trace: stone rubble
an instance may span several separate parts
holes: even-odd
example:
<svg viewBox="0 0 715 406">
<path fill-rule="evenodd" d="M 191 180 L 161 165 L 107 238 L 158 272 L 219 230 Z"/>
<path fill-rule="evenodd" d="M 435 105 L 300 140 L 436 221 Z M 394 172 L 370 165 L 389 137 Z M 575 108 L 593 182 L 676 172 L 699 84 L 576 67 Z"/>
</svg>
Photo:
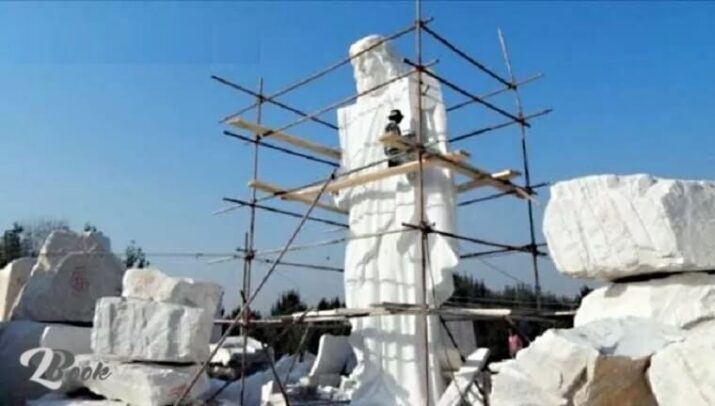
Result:
<svg viewBox="0 0 715 406">
<path fill-rule="evenodd" d="M 208 356 L 214 316 L 220 308 L 223 292 L 219 285 L 182 278 L 172 278 L 155 269 L 145 270 L 133 269 L 126 273 L 124 265 L 111 251 L 109 239 L 97 232 L 77 233 L 67 230 L 55 230 L 44 242 L 37 260 L 25 259 L 16 260 L 0 272 L 0 315 L 12 317 L 12 321 L 0 323 L 0 405 L 24 405 L 27 401 L 36 406 L 104 406 L 115 405 L 162 406 L 177 399 L 184 387 Z M 59 389 L 49 394 L 50 389 L 30 379 L 41 360 L 39 356 L 26 357 L 27 367 L 20 364 L 21 355 L 28 350 L 40 347 L 69 351 L 75 359 L 58 381 Z M 68 372 L 93 365 L 102 362 L 110 373 L 106 379 L 77 379 Z M 200 398 L 209 388 L 208 376 L 203 373 L 187 398 L 189 402 Z M 108 400 L 96 400 L 85 396 L 71 397 L 65 395 L 81 389 L 102 396 Z M 229 406 L 235 404 L 225 399 L 217 404 Z M 84 323 L 92 323 L 94 327 L 77 327 Z"/>
<path fill-rule="evenodd" d="M 609 395 L 598 391 L 603 389 L 610 393 L 629 393 L 633 398 L 633 404 L 651 404 L 651 395 L 645 380 L 645 370 L 649 356 L 670 344 L 681 341 L 685 338 L 685 332 L 675 327 L 663 325 L 646 319 L 629 317 L 625 318 L 599 320 L 573 329 L 549 330 L 516 355 L 515 359 L 504 362 L 492 379 L 493 384 L 490 401 L 492 405 L 563 404 L 587 405 L 589 400 Z M 604 376 L 603 370 L 617 368 L 618 373 Z"/>
<path fill-rule="evenodd" d="M 715 405 L 715 276 L 707 272 L 715 270 L 715 183 L 658 179 L 644 175 L 625 176 L 603 175 L 556 183 L 545 215 L 544 230 L 557 269 L 563 274 L 609 282 L 585 296 L 576 315 L 573 328 L 548 330 L 510 360 L 488 366 L 493 373 L 487 402 L 473 384 L 488 357 L 482 348 L 469 355 L 440 401 L 439 406 L 459 405 L 462 391 L 472 405 L 623 405 L 628 406 Z M 47 396 L 28 403 L 35 406 L 107 406 L 117 404 L 157 406 L 173 402 L 199 365 L 208 356 L 212 317 L 220 306 L 222 291 L 217 285 L 184 278 L 172 278 L 155 269 L 113 272 L 108 240 L 97 232 L 81 235 L 64 231 L 51 234 L 34 266 L 28 260 L 0 273 L 0 306 L 15 319 L 40 317 L 58 321 L 85 321 L 87 304 L 97 305 L 92 311 L 93 329 L 20 320 L 0 324 L 0 365 L 11 365 L 24 350 L 44 345 L 76 353 L 76 366 L 101 360 L 113 373 L 107 380 L 88 381 L 80 384 L 108 400 L 75 399 Z M 351 363 L 352 350 L 342 337 L 322 336 L 318 356 L 283 356 L 275 365 L 277 374 L 292 399 L 309 389 L 326 399 L 342 399 L 352 383 L 342 375 Z M 29 369 L 0 369 L 0 404 L 17 404 L 18 400 L 35 399 L 47 393 L 47 389 L 28 386 Z M 92 277 L 87 277 L 89 294 L 53 309 L 39 300 L 64 301 L 57 288 L 82 278 L 67 278 L 74 270 L 85 267 L 87 275 L 118 275 L 120 283 L 108 293 L 111 281 L 92 288 Z M 246 406 L 283 402 L 270 368 L 245 377 Z M 226 383 L 203 375 L 190 395 L 191 400 L 206 399 Z M 229 384 L 216 399 L 218 405 L 235 406 L 242 389 L 240 380 Z M 9 284 L 4 276 L 30 274 L 24 287 L 21 280 Z M 79 383 L 67 382 L 63 390 L 79 388 Z M 256 344 L 251 340 L 248 353 L 257 352 Z M 237 350 L 242 351 L 242 340 L 236 340 Z M 94 258 L 110 258 L 107 264 Z"/>
<path fill-rule="evenodd" d="M 495 371 L 490 399 L 491 405 L 661 405 L 666 406 L 715 404 L 715 340 L 715 276 L 709 272 L 715 269 L 715 182 L 668 180 L 642 175 L 627 176 L 605 175 L 575 179 L 553 185 L 544 220 L 544 233 L 558 271 L 567 275 L 611 282 L 587 294 L 576 312 L 573 329 L 549 330 L 517 354 L 516 358 L 490 367 Z"/>
<path fill-rule="evenodd" d="M 97 302 L 92 333 L 93 359 L 106 363 L 112 374 L 108 379 L 85 382 L 84 386 L 96 394 L 138 406 L 159 406 L 172 403 L 177 400 L 203 362 L 208 358 L 213 324 L 213 317 L 220 305 L 223 293 L 218 285 L 181 278 L 170 277 L 155 269 L 131 269 L 125 273 L 122 297 L 105 297 Z M 188 403 L 205 395 L 212 387 L 207 375 L 204 371 L 185 399 Z M 233 405 L 228 400 L 220 404 Z"/>
</svg>

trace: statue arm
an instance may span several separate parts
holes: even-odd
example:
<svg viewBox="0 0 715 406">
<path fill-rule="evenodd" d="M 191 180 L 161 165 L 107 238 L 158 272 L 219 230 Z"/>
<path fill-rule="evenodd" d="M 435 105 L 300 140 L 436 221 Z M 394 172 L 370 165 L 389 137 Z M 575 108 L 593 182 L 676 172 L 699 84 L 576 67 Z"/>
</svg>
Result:
<svg viewBox="0 0 715 406">
<path fill-rule="evenodd" d="M 349 170 L 351 166 L 350 159 L 350 152 L 347 137 L 347 131 L 346 108 L 342 108 L 337 110 L 338 122 L 338 133 L 341 151 L 341 159 L 339 173 Z M 343 189 L 332 194 L 335 204 L 341 209 L 346 210 L 350 209 L 349 199 L 350 189 Z"/>
</svg>

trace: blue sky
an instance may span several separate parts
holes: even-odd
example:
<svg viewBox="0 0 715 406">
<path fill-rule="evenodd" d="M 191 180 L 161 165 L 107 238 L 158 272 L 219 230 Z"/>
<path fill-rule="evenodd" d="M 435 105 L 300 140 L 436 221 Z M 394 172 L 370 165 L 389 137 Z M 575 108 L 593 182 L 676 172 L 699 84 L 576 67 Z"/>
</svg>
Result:
<svg viewBox="0 0 715 406">
<path fill-rule="evenodd" d="M 415 11 L 413 2 L 127 3 L 4 3 L 0 3 L 0 156 L 0 227 L 7 228 L 15 221 L 47 216 L 65 219 L 76 229 L 89 221 L 108 234 L 119 252 L 133 239 L 149 252 L 227 252 L 241 245 L 247 224 L 246 210 L 214 217 L 223 196 L 248 197 L 250 148 L 223 135 L 219 118 L 252 102 L 249 98 L 209 79 L 213 73 L 254 89 L 261 75 L 269 93 L 343 57 L 352 42 L 371 33 L 389 34 L 409 24 Z M 529 139 L 534 181 L 552 181 L 597 173 L 650 173 L 665 177 L 715 179 L 715 143 L 712 132 L 715 56 L 715 3 L 425 2 L 424 14 L 435 18 L 432 27 L 500 73 L 504 72 L 495 31 L 499 26 L 506 33 L 518 77 L 544 72 L 545 78 L 522 89 L 527 112 L 552 107 L 555 113 L 536 122 Z M 519 201 L 501 200 L 459 211 L 461 233 L 514 243 L 526 243 L 525 206 Z M 341 275 L 284 268 L 272 278 L 257 305 L 265 309 L 281 289 L 298 288 L 309 300 L 342 293 Z M 206 259 L 154 257 L 150 259 L 167 273 L 215 280 L 226 287 L 229 306 L 236 303 L 242 263 L 206 264 Z M 471 150 L 474 163 L 488 169 L 519 168 L 518 132 L 513 128 L 479 137 L 454 147 Z M 345 68 L 318 82 L 281 99 L 310 112 L 355 92 L 350 70 Z M 262 150 L 261 179 L 292 187 L 326 174 L 330 168 Z M 435 70 L 479 94 L 499 86 L 426 38 L 425 59 L 440 58 Z M 297 220 L 260 213 L 256 245 L 263 248 L 281 247 Z M 499 117 L 472 107 L 449 118 L 453 133 L 501 122 Z M 573 294 L 582 283 L 558 275 L 547 261 L 542 262 L 544 289 Z M 494 288 L 512 281 L 480 262 L 464 262 L 460 270 L 483 278 Z M 527 258 L 517 256 L 489 261 L 520 279 L 532 281 Z M 340 266 L 340 247 L 291 255 L 290 259 Z M 336 135 L 312 124 L 295 128 L 294 133 L 327 144 L 337 145 Z M 301 243 L 337 237 L 329 226 L 311 225 L 300 238 Z M 270 108 L 264 115 L 265 122 L 279 127 L 295 117 Z M 414 48 L 411 36 L 395 44 L 404 55 L 412 56 Z M 513 109 L 513 101 L 507 97 L 494 99 L 498 105 Z M 445 90 L 448 102 L 462 101 L 459 96 Z M 538 220 L 549 193 L 541 194 Z M 302 206 L 283 204 L 286 209 L 303 210 Z M 256 280 L 266 269 L 258 267 Z"/>
</svg>

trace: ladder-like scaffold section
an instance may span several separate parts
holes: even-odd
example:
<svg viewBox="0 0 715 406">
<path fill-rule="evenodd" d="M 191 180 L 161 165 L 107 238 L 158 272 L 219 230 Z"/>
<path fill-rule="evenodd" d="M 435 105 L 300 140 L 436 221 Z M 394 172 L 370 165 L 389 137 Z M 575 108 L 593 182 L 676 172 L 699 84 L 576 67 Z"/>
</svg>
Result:
<svg viewBox="0 0 715 406">
<path fill-rule="evenodd" d="M 526 144 L 526 131 L 532 120 L 550 113 L 550 108 L 524 115 L 518 89 L 542 77 L 539 73 L 520 81 L 514 75 L 504 39 L 499 31 L 499 38 L 508 74 L 505 78 L 467 54 L 428 26 L 433 20 L 421 17 L 421 6 L 418 0 L 414 23 L 356 54 L 341 60 L 297 82 L 271 94 L 264 94 L 262 79 L 256 92 L 219 76 L 211 77 L 221 83 L 256 98 L 254 103 L 224 118 L 223 123 L 232 127 L 223 134 L 252 143 L 253 149 L 253 173 L 248 184 L 251 196 L 249 200 L 232 197 L 224 198 L 231 206 L 216 213 L 225 213 L 243 207 L 250 208 L 250 226 L 243 245 L 234 255 L 217 261 L 243 259 L 242 308 L 233 319 L 215 321 L 229 326 L 217 344 L 217 350 L 235 327 L 241 327 L 246 336 L 251 329 L 271 325 L 282 325 L 283 329 L 276 340 L 297 325 L 316 326 L 320 323 L 333 322 L 343 323 L 353 318 L 406 314 L 425 317 L 432 315 L 458 317 L 466 319 L 500 319 L 512 323 L 512 319 L 535 320 L 572 316 L 570 311 L 542 311 L 540 301 L 540 288 L 537 259 L 546 255 L 540 248 L 546 244 L 536 242 L 532 205 L 536 189 L 548 183 L 532 184 L 529 171 Z M 401 232 L 437 233 L 452 238 L 491 248 L 489 250 L 464 253 L 459 258 L 466 259 L 509 253 L 528 253 L 533 259 L 534 284 L 537 295 L 536 310 L 447 305 L 432 307 L 425 304 L 377 303 L 366 309 L 338 309 L 320 312 L 310 308 L 301 313 L 253 321 L 249 316 L 252 303 L 278 265 L 342 273 L 343 269 L 317 264 L 307 264 L 283 261 L 286 252 L 344 243 L 351 240 Z M 445 109 L 450 113 L 471 105 L 478 105 L 508 120 L 453 136 L 446 141 L 448 145 L 515 125 L 520 128 L 523 170 L 507 169 L 491 172 L 469 163 L 470 153 L 460 150 L 442 153 L 420 140 L 413 141 L 387 134 L 379 140 L 385 145 L 416 158 L 394 167 L 386 167 L 387 159 L 370 163 L 363 167 L 340 173 L 341 150 L 292 134 L 288 130 L 302 123 L 312 122 L 334 131 L 338 130 L 337 126 L 321 116 L 410 75 L 417 75 L 420 86 L 424 74 L 464 98 Z M 399 229 L 367 235 L 357 235 L 295 246 L 295 238 L 307 221 L 329 224 L 344 229 L 350 228 L 343 221 L 313 216 L 316 207 L 332 214 L 347 215 L 346 211 L 323 199 L 325 195 L 394 176 L 416 173 L 420 179 L 425 168 L 444 168 L 467 179 L 456 185 L 456 191 L 461 194 L 483 187 L 497 189 L 495 195 L 458 202 L 458 208 L 505 196 L 514 196 L 526 201 L 528 206 L 530 242 L 523 245 L 508 244 L 436 230 L 426 224 L 422 207 L 424 199 L 420 186 L 420 224 L 404 224 Z M 280 101 L 280 97 L 323 77 L 387 41 L 393 41 L 409 33 L 415 33 L 416 55 L 414 60 L 404 60 L 412 69 L 367 90 L 338 101 L 311 113 L 306 112 Z M 260 148 L 267 148 L 335 168 L 331 175 L 306 185 L 290 188 L 274 185 L 258 177 L 258 152 Z M 499 83 L 501 88 L 477 96 L 454 82 L 427 69 L 437 62 L 422 63 L 422 36 L 423 32 L 478 70 Z M 300 222 L 283 247 L 278 249 L 256 250 L 254 246 L 255 222 L 257 210 L 298 218 Z M 300 116 L 297 120 L 282 126 L 270 127 L 262 124 L 262 110 L 265 105 L 271 105 Z M 511 113 L 487 100 L 504 93 L 513 93 L 517 112 Z M 303 214 L 263 203 L 273 199 L 295 202 L 309 205 Z M 251 266 L 255 261 L 269 264 L 269 269 L 254 289 L 251 279 Z M 175 404 L 179 405 L 208 364 L 207 360 Z M 244 118 L 249 111 L 256 111 L 256 120 Z M 526 179 L 522 186 L 514 182 L 522 173 Z M 285 391 L 276 375 L 283 397 L 289 402 Z M 258 197 L 256 191 L 264 192 L 266 196 Z M 242 135 L 240 131 L 248 131 L 252 136 Z M 423 278 L 427 275 L 423 260 Z"/>
</svg>

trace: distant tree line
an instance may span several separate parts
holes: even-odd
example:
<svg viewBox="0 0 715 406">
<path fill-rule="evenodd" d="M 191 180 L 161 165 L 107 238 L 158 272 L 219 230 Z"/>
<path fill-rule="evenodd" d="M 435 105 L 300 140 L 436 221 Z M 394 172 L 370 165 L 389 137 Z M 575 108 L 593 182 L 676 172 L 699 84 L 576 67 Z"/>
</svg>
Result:
<svg viewBox="0 0 715 406">
<path fill-rule="evenodd" d="M 44 241 L 53 230 L 60 229 L 69 229 L 68 225 L 66 221 L 49 218 L 43 218 L 35 220 L 22 222 L 16 222 L 8 229 L 3 232 L 0 242 L 0 268 L 1 268 L 16 259 L 29 256 L 33 257 L 38 255 Z"/>
<path fill-rule="evenodd" d="M 0 241 L 0 270 L 15 259 L 26 257 L 37 257 L 44 242 L 51 232 L 55 230 L 70 230 L 67 221 L 50 218 L 40 218 L 33 220 L 13 223 L 11 227 L 3 232 Z M 124 261 L 127 268 L 144 268 L 150 265 L 142 248 L 132 240 L 125 250 Z M 98 228 L 90 223 L 84 223 L 83 232 L 97 232 Z"/>
<path fill-rule="evenodd" d="M 536 294 L 529 285 L 521 284 L 505 287 L 501 290 L 494 290 L 487 287 L 483 281 L 470 276 L 454 274 L 455 292 L 446 305 L 487 308 L 507 308 L 529 310 L 536 310 Z M 277 356 L 304 351 L 317 352 L 319 339 L 322 334 L 346 335 L 350 333 L 350 326 L 333 323 L 327 327 L 321 323 L 314 323 L 315 327 L 304 337 L 307 324 L 293 324 L 286 330 L 286 325 L 252 325 L 249 335 L 272 346 Z M 478 320 L 473 323 L 478 346 L 491 348 L 491 360 L 500 360 L 508 357 L 507 339 L 510 329 L 517 329 L 527 340 L 532 340 L 549 328 L 567 328 L 572 326 L 567 318 L 562 319 L 524 321 L 514 320 L 512 325 L 503 319 L 485 320 Z M 295 289 L 281 293 L 270 309 L 270 316 L 278 316 L 302 312 L 309 308 Z M 591 290 L 584 286 L 576 296 L 557 295 L 550 292 L 542 292 L 541 299 L 542 310 L 569 310 L 577 308 L 580 300 Z M 339 297 L 321 299 L 315 307 L 316 311 L 346 307 Z M 251 309 L 250 320 L 261 320 L 263 316 L 260 312 Z M 240 305 L 229 314 L 229 318 L 235 318 L 241 310 Z M 241 331 L 237 328 L 232 331 L 232 335 L 239 335 Z M 275 339 L 282 334 L 281 339 Z"/>
<path fill-rule="evenodd" d="M 483 308 L 505 308 L 527 310 L 536 310 L 537 296 L 532 286 L 521 283 L 510 286 L 506 286 L 501 290 L 494 290 L 487 287 L 483 281 L 468 275 L 454 274 L 455 290 L 452 298 L 448 301 L 449 305 L 471 306 Z M 513 320 L 513 325 L 504 319 L 482 320 L 475 320 L 474 325 L 477 342 L 480 347 L 489 347 L 491 351 L 490 359 L 495 360 L 500 360 L 508 357 L 507 339 L 511 328 L 528 340 L 532 340 L 549 328 L 570 328 L 572 324 L 569 318 L 563 318 L 551 319 L 542 318 L 528 321 L 518 320 Z M 584 296 L 591 290 L 584 285 L 576 296 L 557 295 L 551 292 L 541 292 L 541 310 L 575 310 Z"/>
<path fill-rule="evenodd" d="M 319 339 L 322 334 L 345 335 L 350 334 L 350 326 L 333 323 L 326 328 L 326 323 L 317 324 L 317 327 L 310 327 L 306 333 L 307 324 L 300 323 L 291 325 L 264 325 L 256 324 L 251 327 L 249 335 L 273 347 L 276 357 L 301 351 L 309 351 L 316 354 L 318 349 Z M 289 290 L 280 294 L 269 310 L 272 317 L 302 312 L 309 308 L 296 290 Z M 345 303 L 338 297 L 322 298 L 312 310 L 327 310 L 345 307 Z M 261 320 L 263 315 L 259 312 L 251 308 L 250 315 L 250 320 Z M 229 318 L 234 319 L 241 310 L 240 306 L 230 312 Z M 241 330 L 237 328 L 232 331 L 230 335 L 241 335 Z"/>
<path fill-rule="evenodd" d="M 531 310 L 536 308 L 536 294 L 531 286 L 520 283 L 497 290 L 488 288 L 484 282 L 471 276 L 454 274 L 455 290 L 447 305 L 487 308 L 505 308 Z M 351 328 L 344 324 L 332 322 L 332 324 L 317 323 L 306 332 L 307 324 L 296 324 L 287 329 L 285 325 L 253 325 L 249 335 L 272 346 L 277 356 L 304 350 L 317 352 L 319 337 L 326 333 L 337 335 L 349 334 Z M 526 321 L 513 320 L 513 324 L 501 319 L 474 321 L 474 328 L 478 344 L 490 348 L 492 361 L 507 358 L 507 339 L 510 329 L 517 330 L 526 340 L 532 340 L 548 328 L 570 328 L 570 319 L 541 319 Z M 3 232 L 0 241 L 0 268 L 19 257 L 37 256 L 47 236 L 55 229 L 70 229 L 66 221 L 47 218 L 13 223 L 12 227 Z M 541 305 L 543 310 L 571 310 L 577 308 L 582 298 L 591 291 L 585 285 L 576 296 L 559 295 L 549 292 L 541 292 Z M 296 290 L 289 290 L 280 295 L 270 309 L 270 316 L 278 316 L 301 312 L 309 308 Z M 132 240 L 125 250 L 124 262 L 127 267 L 143 268 L 150 265 L 142 248 Z M 314 310 L 326 310 L 346 307 L 339 297 L 320 299 Z M 261 313 L 252 309 L 250 317 L 253 321 L 262 319 Z M 96 227 L 87 222 L 83 231 L 97 231 Z M 233 318 L 241 311 L 239 306 L 228 315 Z M 234 329 L 233 335 L 241 334 L 239 329 Z"/>
</svg>

